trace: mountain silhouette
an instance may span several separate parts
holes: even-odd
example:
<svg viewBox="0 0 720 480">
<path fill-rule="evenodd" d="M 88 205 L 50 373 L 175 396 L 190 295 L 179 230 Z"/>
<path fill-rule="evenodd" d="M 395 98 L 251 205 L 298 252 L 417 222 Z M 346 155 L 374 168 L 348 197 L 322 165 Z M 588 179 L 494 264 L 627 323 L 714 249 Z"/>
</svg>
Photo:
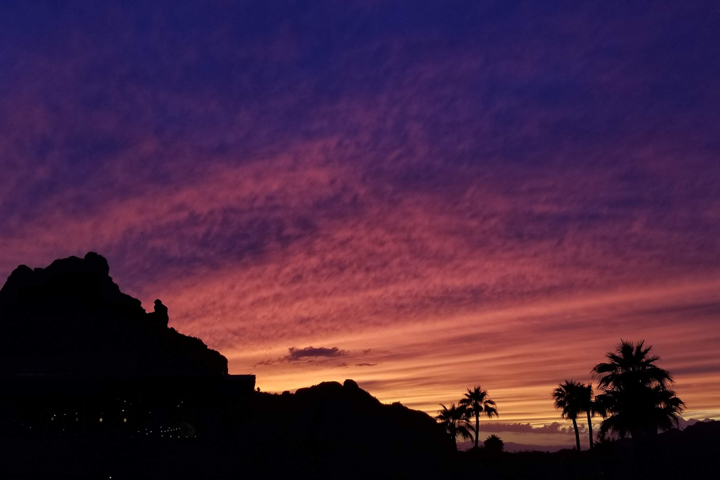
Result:
<svg viewBox="0 0 720 480">
<path fill-rule="evenodd" d="M 83 258 L 73 257 L 57 260 L 45 268 L 17 267 L 0 291 L 0 435 L 0 478 L 311 478 L 526 478 L 716 478 L 719 422 L 703 422 L 659 435 L 649 449 L 634 451 L 632 441 L 605 442 L 592 451 L 502 453 L 481 449 L 456 453 L 453 440 L 432 417 L 399 404 L 384 404 L 350 380 L 323 383 L 291 393 L 273 394 L 254 390 L 255 375 L 228 375 L 226 358 L 196 338 L 185 336 L 168 327 L 170 309 L 157 299 L 152 312 L 145 312 L 140 301 L 122 292 L 109 275 L 108 261 L 92 251 Z M 514 450 L 512 443 L 505 443 L 506 450 Z"/>
<path fill-rule="evenodd" d="M 94 478 L 155 478 L 158 471 L 171 478 L 236 478 L 239 472 L 255 478 L 401 478 L 435 471 L 440 462 L 454 452 L 453 443 L 429 415 L 397 404 L 384 405 L 350 379 L 343 383 L 327 382 L 292 393 L 270 394 L 254 390 L 254 375 L 228 375 L 226 358 L 196 338 L 188 337 L 168 327 L 169 309 L 157 299 L 152 312 L 146 312 L 138 300 L 122 292 L 109 275 L 108 261 L 92 251 L 83 258 L 71 257 L 57 260 L 45 268 L 17 267 L 0 290 L 0 377 L 4 387 L 0 396 L 0 448 L 10 460 L 0 464 L 0 477 L 24 475 L 38 479 L 60 474 L 74 479 L 86 474 Z M 42 462 L 33 460 L 42 451 Z"/>
<path fill-rule="evenodd" d="M 32 268 L 22 265 L 13 271 L 0 291 L 0 324 L 3 334 L 0 338 L 0 375 L 69 375 L 87 377 L 113 377 L 192 376 L 227 376 L 227 359 L 217 352 L 208 348 L 201 340 L 183 335 L 168 326 L 168 310 L 159 299 L 155 301 L 155 311 L 147 313 L 139 300 L 121 292 L 110 276 L 107 259 L 91 251 L 83 259 L 73 256 L 55 261 L 45 268 Z"/>
<path fill-rule="evenodd" d="M 438 468 L 455 453 L 453 443 L 440 426 L 426 413 L 410 409 L 398 403 L 384 404 L 363 389 L 355 381 L 347 379 L 343 383 L 325 382 L 290 393 L 276 394 L 257 392 L 243 398 L 226 410 L 222 417 L 222 445 L 213 448 L 218 454 L 210 463 L 219 467 L 228 461 L 232 466 L 242 465 L 243 473 L 249 478 L 299 478 L 318 479 L 331 478 L 354 479 L 385 478 L 423 478 L 432 473 L 431 478 L 441 478 Z M 191 470 L 188 465 L 182 471 Z"/>
</svg>

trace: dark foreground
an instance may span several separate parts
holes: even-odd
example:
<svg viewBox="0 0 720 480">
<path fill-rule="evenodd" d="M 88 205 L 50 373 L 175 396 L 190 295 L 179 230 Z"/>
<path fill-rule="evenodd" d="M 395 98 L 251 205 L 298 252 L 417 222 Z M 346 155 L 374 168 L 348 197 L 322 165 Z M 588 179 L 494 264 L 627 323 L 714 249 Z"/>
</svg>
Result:
<svg viewBox="0 0 720 480">
<path fill-rule="evenodd" d="M 662 435 L 654 447 L 634 448 L 628 443 L 610 444 L 591 452 L 564 451 L 552 454 L 539 452 L 488 454 L 481 452 L 431 452 L 412 439 L 415 432 L 377 431 L 372 439 L 370 429 L 361 428 L 362 434 L 345 436 L 341 429 L 333 436 L 323 428 L 336 428 L 341 422 L 325 418 L 326 427 L 301 431 L 296 419 L 283 427 L 281 411 L 276 418 L 259 419 L 246 423 L 247 429 L 234 435 L 226 435 L 223 441 L 209 438 L 131 438 L 124 436 L 108 436 L 61 438 L 23 436 L 11 438 L 5 435 L 0 441 L 3 462 L 0 471 L 0 478 L 94 478 L 132 479 L 141 478 L 220 479 L 263 478 L 340 479 L 389 478 L 578 479 L 713 479 L 720 477 L 720 422 L 694 425 L 685 431 Z M 405 436 L 408 441 L 382 440 L 385 434 L 395 439 Z M 348 427 L 358 426 L 351 417 L 347 423 Z"/>
<path fill-rule="evenodd" d="M 660 435 L 653 445 L 633 446 L 631 441 L 613 442 L 598 446 L 594 451 L 584 451 L 579 454 L 573 450 L 566 450 L 555 453 L 533 452 L 506 453 L 488 456 L 470 451 L 458 454 L 457 474 L 475 476 L 486 479 L 599 479 L 644 479 L 720 479 L 720 421 L 693 425 L 682 432 L 674 431 Z"/>
<path fill-rule="evenodd" d="M 186 396 L 171 402 L 159 395 L 149 398 L 145 391 L 119 399 L 117 395 L 87 397 L 93 401 L 72 399 L 64 405 L 62 397 L 51 397 L 28 403 L 5 399 L 0 418 L 0 478 L 225 478 L 417 478 L 438 470 L 442 463 L 450 459 L 452 444 L 440 427 L 425 413 L 411 410 L 399 404 L 384 405 L 350 380 L 342 384 L 330 382 L 299 390 L 294 394 L 274 395 L 256 392 L 240 396 L 212 395 Z"/>
</svg>

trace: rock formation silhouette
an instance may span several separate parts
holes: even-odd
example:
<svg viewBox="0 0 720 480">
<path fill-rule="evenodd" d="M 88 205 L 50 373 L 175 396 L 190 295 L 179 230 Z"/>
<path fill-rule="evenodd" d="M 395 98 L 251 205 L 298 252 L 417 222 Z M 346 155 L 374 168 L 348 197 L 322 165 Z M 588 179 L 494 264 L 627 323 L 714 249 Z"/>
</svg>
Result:
<svg viewBox="0 0 720 480">
<path fill-rule="evenodd" d="M 270 469 L 268 478 L 340 478 L 351 479 L 382 478 L 423 478 L 431 472 L 438 472 L 437 468 L 455 452 L 454 445 L 440 426 L 426 413 L 410 409 L 399 403 L 384 404 L 360 387 L 355 381 L 348 379 L 341 384 L 337 382 L 324 382 L 311 387 L 298 389 L 294 394 L 286 393 L 282 395 L 259 393 L 237 411 L 240 420 L 236 431 L 253 432 L 249 437 L 235 440 L 255 463 L 255 471 Z M 274 459 L 279 451 L 288 465 L 280 465 Z M 273 451 L 267 451 L 267 445 L 273 445 Z M 441 479 L 442 475 L 430 475 Z"/>
<path fill-rule="evenodd" d="M 0 291 L 0 382 L 4 382 L 0 397 L 0 448 L 8 459 L 0 466 L 1 478 L 27 477 L 28 464 L 33 466 L 32 478 L 156 478 L 159 470 L 167 478 L 409 478 L 433 471 L 454 451 L 452 443 L 431 417 L 398 404 L 384 405 L 352 380 L 325 383 L 281 395 L 254 391 L 254 375 L 227 375 L 227 359 L 195 338 L 185 336 L 168 327 L 168 309 L 161 300 L 155 300 L 153 312 L 145 312 L 140 301 L 121 292 L 110 276 L 107 260 L 94 252 L 82 258 L 73 257 L 57 260 L 45 268 L 17 267 Z"/>
<path fill-rule="evenodd" d="M 32 269 L 23 265 L 14 270 L 0 292 L 0 375 L 59 375 L 119 377 L 136 376 L 175 376 L 182 375 L 223 376 L 227 374 L 227 360 L 220 353 L 210 349 L 199 339 L 183 335 L 168 326 L 168 308 L 159 300 L 155 300 L 155 311 L 147 314 L 140 301 L 122 292 L 109 275 L 108 261 L 98 253 L 90 252 L 84 258 L 72 257 L 57 260 L 47 267 Z"/>
<path fill-rule="evenodd" d="M 154 311 L 148 314 L 148 316 L 152 324 L 153 324 L 160 328 L 168 326 L 169 319 L 169 315 L 168 308 L 163 304 L 161 300 L 156 299 L 154 303 Z"/>
</svg>

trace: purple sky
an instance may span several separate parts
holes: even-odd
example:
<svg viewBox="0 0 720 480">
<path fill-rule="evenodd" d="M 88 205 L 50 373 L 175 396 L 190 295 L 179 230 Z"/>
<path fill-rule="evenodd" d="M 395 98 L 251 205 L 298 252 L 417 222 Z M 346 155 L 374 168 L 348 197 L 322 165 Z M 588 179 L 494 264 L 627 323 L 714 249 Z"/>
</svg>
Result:
<svg viewBox="0 0 720 480">
<path fill-rule="evenodd" d="M 377 397 L 433 412 L 439 403 L 454 402 L 469 385 L 482 384 L 498 402 L 503 421 L 547 425 L 558 419 L 549 395 L 554 385 L 570 377 L 589 382 L 589 370 L 621 339 L 648 339 L 674 374 L 690 416 L 720 418 L 720 289 L 720 54 L 720 6 L 699 0 L 690 2 L 486 2 L 358 1 L 336 2 L 2 2 L 0 13 L 0 277 L 5 278 L 19 263 L 43 267 L 55 258 L 94 250 L 108 257 L 114 279 L 148 308 L 157 297 L 170 307 L 171 326 L 200 337 L 229 357 L 232 372 L 255 371 L 261 388 L 279 391 L 352 376 Z"/>
</svg>

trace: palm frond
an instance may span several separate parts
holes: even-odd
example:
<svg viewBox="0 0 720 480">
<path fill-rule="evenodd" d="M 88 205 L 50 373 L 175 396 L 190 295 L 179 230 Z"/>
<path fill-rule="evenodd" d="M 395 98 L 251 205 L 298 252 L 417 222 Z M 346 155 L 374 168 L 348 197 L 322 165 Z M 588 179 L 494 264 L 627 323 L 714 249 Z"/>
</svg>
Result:
<svg viewBox="0 0 720 480">
<path fill-rule="evenodd" d="M 686 406 L 669 387 L 675 382 L 670 372 L 657 366 L 656 362 L 660 360 L 659 356 L 650 354 L 653 346 L 646 346 L 644 341 L 633 343 L 622 340 L 613 353 L 609 352 L 606 356 L 609 362 L 596 365 L 592 371 L 602 393 L 597 395 L 593 404 L 594 410 L 605 418 L 600 427 L 600 436 L 604 437 L 611 433 L 620 437 L 639 435 L 644 436 L 658 430 L 666 430 L 677 424 L 679 415 Z"/>
</svg>

